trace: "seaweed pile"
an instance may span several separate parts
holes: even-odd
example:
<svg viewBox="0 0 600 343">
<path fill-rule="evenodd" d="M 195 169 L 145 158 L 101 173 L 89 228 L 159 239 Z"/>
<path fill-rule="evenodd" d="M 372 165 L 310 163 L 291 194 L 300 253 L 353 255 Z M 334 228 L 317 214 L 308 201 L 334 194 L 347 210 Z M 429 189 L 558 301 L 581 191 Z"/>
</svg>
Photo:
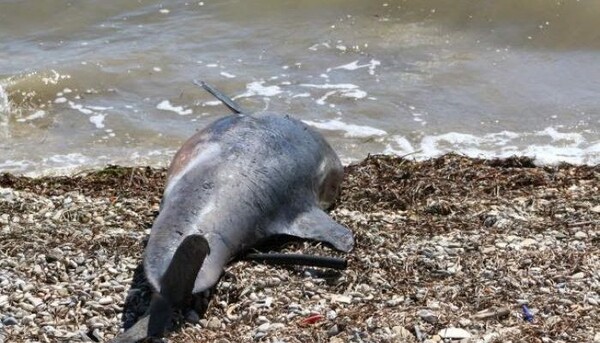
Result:
<svg viewBox="0 0 600 343">
<path fill-rule="evenodd" d="M 479 160 L 452 154 L 421 162 L 390 156 L 373 156 L 347 167 L 340 199 L 330 214 L 355 232 L 356 249 L 348 255 L 349 268 L 341 273 L 303 267 L 275 267 L 243 261 L 231 264 L 218 286 L 206 315 L 202 319 L 183 312 L 177 319 L 178 328 L 167 337 L 172 342 L 436 342 L 440 341 L 491 342 L 600 342 L 600 167 L 567 165 L 536 167 L 529 158 Z M 0 174 L 0 342 L 41 341 L 103 341 L 111 338 L 147 309 L 149 290 L 140 267 L 144 241 L 158 208 L 166 171 L 147 167 L 127 168 L 116 167 L 70 176 L 31 178 Z M 281 251 L 343 256 L 327 247 L 312 242 L 290 242 Z"/>
</svg>

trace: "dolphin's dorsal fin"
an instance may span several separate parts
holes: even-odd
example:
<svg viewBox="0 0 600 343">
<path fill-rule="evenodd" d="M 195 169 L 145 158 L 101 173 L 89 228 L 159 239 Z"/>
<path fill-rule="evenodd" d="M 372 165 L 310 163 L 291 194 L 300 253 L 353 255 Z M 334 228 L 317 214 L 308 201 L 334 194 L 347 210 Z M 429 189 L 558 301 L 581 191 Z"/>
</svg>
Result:
<svg viewBox="0 0 600 343">
<path fill-rule="evenodd" d="M 230 98 L 220 91 L 213 87 L 203 81 L 197 80 L 193 80 L 193 83 L 198 86 L 201 87 L 217 98 L 219 100 L 233 112 L 236 114 L 246 113 L 235 101 Z"/>
<path fill-rule="evenodd" d="M 344 226 L 336 222 L 326 213 L 320 208 L 314 206 L 309 209 L 300 213 L 292 222 L 287 225 L 278 227 L 277 233 L 289 235 L 307 239 L 325 242 L 330 244 L 338 250 L 346 252 L 351 251 L 354 245 L 354 240 L 352 232 Z"/>
</svg>

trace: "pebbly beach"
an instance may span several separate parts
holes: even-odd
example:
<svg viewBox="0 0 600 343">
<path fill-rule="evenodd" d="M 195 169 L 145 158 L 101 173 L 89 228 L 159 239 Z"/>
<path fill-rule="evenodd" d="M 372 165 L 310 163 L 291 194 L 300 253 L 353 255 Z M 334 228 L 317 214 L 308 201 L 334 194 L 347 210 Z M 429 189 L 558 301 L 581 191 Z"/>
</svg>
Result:
<svg viewBox="0 0 600 343">
<path fill-rule="evenodd" d="M 363 161 L 346 166 L 341 196 L 329 214 L 354 232 L 356 248 L 346 255 L 314 242 L 292 242 L 276 250 L 348 258 L 348 269 L 341 271 L 303 267 L 281 267 L 242 261 L 231 263 L 217 286 L 207 313 L 201 318 L 178 312 L 172 330 L 166 338 L 171 342 L 432 342 L 449 341 L 482 342 L 600 342 L 600 166 L 570 165 L 536 166 L 531 159 L 518 157 L 484 160 L 451 154 L 423 161 L 384 155 L 369 156 Z M 142 251 L 162 195 L 166 170 L 148 167 L 112 167 L 65 176 L 31 178 L 4 173 L 0 177 L 0 342 L 106 342 L 137 319 L 148 307 L 150 291 L 141 266 Z"/>
</svg>

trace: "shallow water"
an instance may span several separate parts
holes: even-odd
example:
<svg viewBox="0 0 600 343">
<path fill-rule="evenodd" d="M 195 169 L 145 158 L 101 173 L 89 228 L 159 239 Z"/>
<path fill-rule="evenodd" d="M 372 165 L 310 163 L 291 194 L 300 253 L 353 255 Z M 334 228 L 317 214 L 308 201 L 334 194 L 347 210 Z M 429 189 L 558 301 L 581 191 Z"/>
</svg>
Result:
<svg viewBox="0 0 600 343">
<path fill-rule="evenodd" d="M 241 0 L 190 2 L 176 1 L 0 1 L 0 171 L 39 174 L 86 169 L 111 163 L 165 165 L 187 136 L 228 111 L 190 81 L 201 78 L 234 98 L 249 111 L 266 110 L 292 114 L 322 131 L 347 164 L 371 153 L 392 153 L 423 158 L 451 151 L 482 157 L 522 154 L 535 157 L 539 163 L 600 163 L 600 1 L 459 1 L 430 0 L 384 1 L 347 0 L 295 1 Z"/>
</svg>

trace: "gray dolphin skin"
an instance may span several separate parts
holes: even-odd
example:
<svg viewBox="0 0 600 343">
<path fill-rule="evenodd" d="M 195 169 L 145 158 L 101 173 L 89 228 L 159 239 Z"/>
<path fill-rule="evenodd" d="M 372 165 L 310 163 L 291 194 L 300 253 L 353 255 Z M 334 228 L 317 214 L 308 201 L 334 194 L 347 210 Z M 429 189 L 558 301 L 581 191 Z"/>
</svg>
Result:
<svg viewBox="0 0 600 343">
<path fill-rule="evenodd" d="M 134 342 L 143 338 L 162 335 L 173 307 L 181 306 L 186 296 L 206 292 L 217 283 L 227 264 L 242 253 L 268 239 L 282 235 L 325 242 L 342 251 L 348 252 L 353 248 L 354 240 L 350 230 L 334 221 L 323 211 L 336 200 L 343 175 L 343 168 L 337 155 L 320 134 L 302 122 L 291 117 L 268 113 L 250 115 L 238 113 L 217 120 L 190 138 L 176 154 L 170 166 L 160 211 L 152 227 L 144 258 L 144 269 L 148 280 L 155 292 L 149 310 L 149 314 L 116 339 L 115 342 Z"/>
</svg>

